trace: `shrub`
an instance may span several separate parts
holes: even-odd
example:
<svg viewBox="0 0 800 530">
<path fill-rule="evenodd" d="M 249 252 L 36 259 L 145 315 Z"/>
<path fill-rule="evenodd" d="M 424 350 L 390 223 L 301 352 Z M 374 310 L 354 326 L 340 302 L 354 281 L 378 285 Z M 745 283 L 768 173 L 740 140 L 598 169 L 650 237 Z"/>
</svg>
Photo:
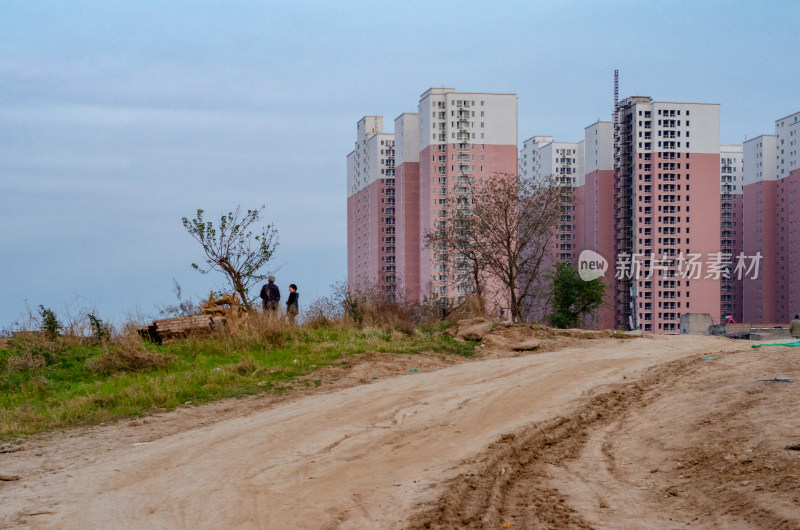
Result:
<svg viewBox="0 0 800 530">
<path fill-rule="evenodd" d="M 97 342 L 102 342 L 106 341 L 110 338 L 111 332 L 110 326 L 106 323 L 99 319 L 94 314 L 90 313 L 86 316 L 88 316 L 90 323 L 92 335 L 93 339 Z"/>
<path fill-rule="evenodd" d="M 96 373 L 107 374 L 118 372 L 140 372 L 166 368 L 173 359 L 168 356 L 153 352 L 143 348 L 138 348 L 122 345 L 110 347 L 100 356 L 91 358 L 86 361 L 87 369 Z"/>
<path fill-rule="evenodd" d="M 63 325 L 58 320 L 54 312 L 50 309 L 40 305 L 39 308 L 39 312 L 42 320 L 41 323 L 41 329 L 43 334 L 47 340 L 54 340 L 58 338 Z"/>
<path fill-rule="evenodd" d="M 240 375 L 247 375 L 254 374 L 260 370 L 259 365 L 250 357 L 243 357 L 240 362 L 235 365 L 231 367 L 232 371 Z"/>
<path fill-rule="evenodd" d="M 28 349 L 18 354 L 11 355 L 6 362 L 6 371 L 10 374 L 22 372 L 44 367 L 46 363 L 45 357 L 41 353 Z"/>
</svg>

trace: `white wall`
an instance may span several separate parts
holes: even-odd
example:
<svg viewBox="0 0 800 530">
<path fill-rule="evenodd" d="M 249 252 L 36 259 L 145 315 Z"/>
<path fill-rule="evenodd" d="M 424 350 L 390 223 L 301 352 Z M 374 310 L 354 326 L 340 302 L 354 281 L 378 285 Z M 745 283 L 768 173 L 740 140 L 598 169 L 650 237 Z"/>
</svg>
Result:
<svg viewBox="0 0 800 530">
<path fill-rule="evenodd" d="M 744 142 L 743 147 L 743 186 L 764 180 L 774 180 L 777 178 L 776 155 L 776 136 L 772 135 L 762 135 Z"/>
<path fill-rule="evenodd" d="M 653 150 L 660 150 L 657 143 L 666 139 L 659 136 L 657 131 L 675 130 L 681 133 L 680 137 L 673 139 L 682 145 L 674 151 L 685 153 L 718 153 L 720 145 L 720 104 L 690 103 L 652 102 L 652 114 Z M 680 121 L 680 125 L 671 130 L 658 125 L 658 120 L 673 119 Z M 680 110 L 680 116 L 668 117 L 658 114 L 658 110 Z"/>
<path fill-rule="evenodd" d="M 395 119 L 395 131 L 396 165 L 398 166 L 405 162 L 419 162 L 420 142 L 420 125 L 419 114 L 415 113 L 403 113 Z"/>
<path fill-rule="evenodd" d="M 614 157 L 613 134 L 613 122 L 598 121 L 590 125 L 585 128 L 584 145 L 585 154 L 584 161 L 584 174 L 590 173 L 597 170 L 613 170 Z"/>
<path fill-rule="evenodd" d="M 784 178 L 788 176 L 790 172 L 800 168 L 800 136 L 800 111 L 786 117 L 776 120 L 776 154 L 777 174 L 778 178 Z"/>
</svg>

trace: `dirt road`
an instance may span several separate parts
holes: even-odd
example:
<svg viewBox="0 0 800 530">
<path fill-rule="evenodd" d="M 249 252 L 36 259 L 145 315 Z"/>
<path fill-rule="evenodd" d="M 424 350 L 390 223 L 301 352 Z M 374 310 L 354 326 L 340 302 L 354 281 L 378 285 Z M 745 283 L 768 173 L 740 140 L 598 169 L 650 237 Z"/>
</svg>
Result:
<svg viewBox="0 0 800 530">
<path fill-rule="evenodd" d="M 674 337 L 666 339 L 592 340 L 561 351 L 465 363 L 334 391 L 312 394 L 242 414 L 234 402 L 192 409 L 192 428 L 175 429 L 181 413 L 146 422 L 123 423 L 70 432 L 31 442 L 25 451 L 0 455 L 0 473 L 21 475 L 20 481 L 0 482 L 0 527 L 19 525 L 40 528 L 362 528 L 534 526 L 614 527 L 727 526 L 757 527 L 766 523 L 798 528 L 797 454 L 776 444 L 800 440 L 796 385 L 758 382 L 779 375 L 800 378 L 800 366 L 788 348 L 749 350 L 747 343 L 700 337 Z M 782 480 L 747 479 L 747 472 L 768 463 Z"/>
</svg>

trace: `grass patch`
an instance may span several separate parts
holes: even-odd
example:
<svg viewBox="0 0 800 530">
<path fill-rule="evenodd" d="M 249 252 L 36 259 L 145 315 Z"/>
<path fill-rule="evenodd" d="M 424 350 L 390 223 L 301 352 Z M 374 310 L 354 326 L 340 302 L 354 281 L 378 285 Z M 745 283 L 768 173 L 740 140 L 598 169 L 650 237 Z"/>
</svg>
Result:
<svg viewBox="0 0 800 530">
<path fill-rule="evenodd" d="M 134 340 L 95 344 L 71 344 L 65 341 L 45 341 L 42 337 L 15 343 L 12 349 L 0 349 L 0 442 L 49 430 L 96 423 L 145 414 L 159 408 L 171 409 L 187 401 L 198 403 L 267 391 L 281 393 L 291 390 L 293 380 L 335 361 L 342 356 L 369 352 L 416 354 L 425 351 L 472 357 L 474 346 L 454 341 L 451 337 L 436 333 L 434 329 L 416 329 L 413 333 L 346 327 L 327 326 L 323 327 L 266 328 L 182 341 L 159 346 Z M 318 386 L 322 382 L 314 379 L 311 384 Z"/>
</svg>

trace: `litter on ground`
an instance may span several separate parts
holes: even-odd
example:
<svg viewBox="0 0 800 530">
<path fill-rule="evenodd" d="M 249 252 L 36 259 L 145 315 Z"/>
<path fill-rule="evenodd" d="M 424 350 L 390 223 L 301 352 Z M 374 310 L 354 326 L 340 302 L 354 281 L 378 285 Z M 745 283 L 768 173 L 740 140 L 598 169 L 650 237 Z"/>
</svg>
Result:
<svg viewBox="0 0 800 530">
<path fill-rule="evenodd" d="M 751 345 L 751 348 L 758 348 L 764 346 L 779 346 L 796 347 L 800 347 L 800 340 L 796 341 L 787 343 L 775 343 L 759 344 L 755 344 Z"/>
</svg>

